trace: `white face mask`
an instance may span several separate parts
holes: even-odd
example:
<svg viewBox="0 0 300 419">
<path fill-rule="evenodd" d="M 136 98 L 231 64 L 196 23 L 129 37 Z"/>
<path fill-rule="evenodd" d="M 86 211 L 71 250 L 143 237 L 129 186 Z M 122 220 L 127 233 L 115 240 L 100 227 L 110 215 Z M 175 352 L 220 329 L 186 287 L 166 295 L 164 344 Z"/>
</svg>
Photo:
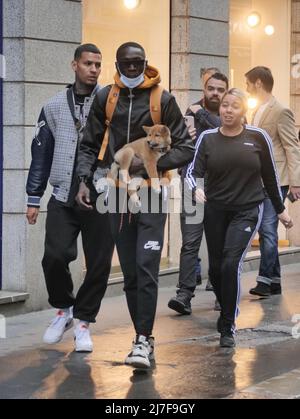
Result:
<svg viewBox="0 0 300 419">
<path fill-rule="evenodd" d="M 144 74 L 145 68 L 144 70 L 140 75 L 135 78 L 129 78 L 122 74 L 119 68 L 118 68 L 120 75 L 120 79 L 123 84 L 130 89 L 133 89 L 137 87 L 144 82 L 145 78 Z M 145 66 L 146 68 L 146 63 Z"/>
<path fill-rule="evenodd" d="M 120 73 L 121 74 L 120 77 L 121 82 L 127 87 L 131 89 L 133 89 L 137 87 L 145 81 L 144 73 L 135 78 L 129 78 Z"/>
</svg>

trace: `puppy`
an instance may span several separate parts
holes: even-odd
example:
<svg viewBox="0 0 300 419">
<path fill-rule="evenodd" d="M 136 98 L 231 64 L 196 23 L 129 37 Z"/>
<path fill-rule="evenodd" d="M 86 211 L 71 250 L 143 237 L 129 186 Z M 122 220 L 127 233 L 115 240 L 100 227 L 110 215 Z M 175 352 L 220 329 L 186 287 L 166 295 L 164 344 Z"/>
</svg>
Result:
<svg viewBox="0 0 300 419">
<path fill-rule="evenodd" d="M 160 193 L 160 186 L 159 175 L 157 171 L 157 162 L 162 155 L 168 152 L 171 148 L 171 136 L 169 128 L 166 126 L 157 124 L 151 127 L 143 126 L 144 131 L 146 132 L 147 136 L 139 139 L 127 144 L 114 155 L 114 162 L 108 175 L 108 179 L 117 180 L 119 171 L 122 182 L 130 185 L 131 179 L 129 175 L 129 169 L 135 155 L 142 160 L 146 171 L 151 181 L 151 185 L 155 192 Z M 140 202 L 137 193 L 137 187 L 131 184 L 128 190 L 128 193 L 132 201 L 136 206 L 140 206 Z"/>
</svg>

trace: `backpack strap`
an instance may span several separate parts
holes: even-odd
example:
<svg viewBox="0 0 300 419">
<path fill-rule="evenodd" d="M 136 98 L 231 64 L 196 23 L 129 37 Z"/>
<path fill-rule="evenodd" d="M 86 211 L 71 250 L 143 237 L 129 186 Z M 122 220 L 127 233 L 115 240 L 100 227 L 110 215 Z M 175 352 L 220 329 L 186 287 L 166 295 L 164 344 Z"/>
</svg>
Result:
<svg viewBox="0 0 300 419">
<path fill-rule="evenodd" d="M 161 100 L 164 89 L 161 85 L 157 85 L 153 87 L 152 87 L 150 95 L 150 111 L 152 120 L 154 125 L 162 123 L 161 118 Z M 170 181 L 172 176 L 170 171 L 164 171 L 160 173 L 159 174 L 159 178 L 160 177 L 169 184 L 169 180 Z"/>
<path fill-rule="evenodd" d="M 164 90 L 162 86 L 159 85 L 155 85 L 157 86 L 152 87 L 150 95 L 150 111 L 152 120 L 155 126 L 157 124 L 161 124 L 161 100 L 162 94 Z"/>
<path fill-rule="evenodd" d="M 107 98 L 106 105 L 106 120 L 105 122 L 106 128 L 103 140 L 100 151 L 98 156 L 98 160 L 103 160 L 105 155 L 106 151 L 109 141 L 109 127 L 119 98 L 120 90 L 120 89 L 116 84 L 112 85 L 112 86 Z"/>
</svg>

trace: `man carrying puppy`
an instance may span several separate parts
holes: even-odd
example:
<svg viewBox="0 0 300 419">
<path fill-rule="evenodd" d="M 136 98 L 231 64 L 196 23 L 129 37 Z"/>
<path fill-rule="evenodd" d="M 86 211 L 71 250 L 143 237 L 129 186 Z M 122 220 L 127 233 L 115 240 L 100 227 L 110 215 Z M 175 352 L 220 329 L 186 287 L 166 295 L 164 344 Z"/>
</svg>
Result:
<svg viewBox="0 0 300 419">
<path fill-rule="evenodd" d="M 107 146 L 104 150 L 107 119 L 107 100 L 112 86 L 108 86 L 99 92 L 94 101 L 87 123 L 83 139 L 79 150 L 77 172 L 81 183 L 77 198 L 78 202 L 82 207 L 89 208 L 89 190 L 86 184 L 99 157 L 103 159 L 101 164 L 108 167 L 113 161 L 113 155 L 126 144 L 144 136 L 143 125 L 152 126 L 151 109 L 150 103 L 152 89 L 160 83 L 160 76 L 158 70 L 148 65 L 143 47 L 133 42 L 129 42 L 120 46 L 116 56 L 116 67 L 115 84 L 119 87 L 112 100 L 117 100 L 109 126 L 109 140 Z M 113 234 L 116 244 L 122 270 L 124 275 L 125 291 L 129 310 L 134 326 L 136 334 L 132 350 L 126 358 L 125 363 L 137 368 L 150 368 L 150 359 L 154 359 L 152 331 L 156 312 L 157 300 L 159 266 L 163 244 L 164 228 L 167 215 L 161 211 L 155 213 L 148 211 L 134 214 L 126 213 L 119 208 L 116 214 L 109 214 Z M 182 115 L 174 97 L 166 91 L 163 91 L 160 101 L 161 112 L 160 116 L 161 124 L 167 125 L 171 132 L 172 142 L 170 152 L 160 158 L 157 167 L 160 172 L 184 166 L 192 160 L 194 151 L 193 144 L 186 127 Z M 130 172 L 134 176 L 134 167 Z M 161 193 L 159 199 L 163 199 Z"/>
</svg>

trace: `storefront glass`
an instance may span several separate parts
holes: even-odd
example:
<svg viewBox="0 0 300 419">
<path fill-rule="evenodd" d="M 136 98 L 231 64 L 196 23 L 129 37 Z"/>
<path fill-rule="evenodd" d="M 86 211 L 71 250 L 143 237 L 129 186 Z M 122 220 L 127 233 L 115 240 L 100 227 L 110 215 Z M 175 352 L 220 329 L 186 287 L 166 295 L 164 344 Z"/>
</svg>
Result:
<svg viewBox="0 0 300 419">
<path fill-rule="evenodd" d="M 103 56 L 103 68 L 100 81 L 102 85 L 111 84 L 115 70 L 115 54 L 118 47 L 123 43 L 129 41 L 134 41 L 140 43 L 145 48 L 149 64 L 159 68 L 162 78 L 162 83 L 165 88 L 169 88 L 170 37 L 170 0 L 142 0 L 136 1 L 130 0 L 83 0 L 83 42 L 90 42 L 94 43 L 101 49 Z M 129 6 L 137 2 L 137 7 L 132 9 L 126 8 Z"/>
<path fill-rule="evenodd" d="M 259 65 L 269 67 L 273 74 L 275 82 L 273 93 L 277 99 L 288 107 L 296 108 L 295 103 L 291 103 L 291 40 L 291 0 L 231 0 L 230 5 L 230 81 L 231 87 L 237 87 L 243 90 L 246 90 L 245 77 L 245 73 L 252 68 Z M 279 231 L 280 243 L 284 245 L 288 244 L 286 231 L 280 224 Z M 250 108 L 248 115 L 248 120 L 251 121 L 252 112 Z M 255 107 L 255 100 L 252 106 Z"/>
<path fill-rule="evenodd" d="M 101 51 L 103 57 L 102 70 L 99 82 L 102 86 L 113 83 L 113 79 L 115 72 L 115 58 L 117 48 L 122 44 L 129 41 L 133 41 L 142 45 L 145 49 L 149 64 L 159 69 L 162 80 L 162 84 L 168 91 L 169 87 L 170 41 L 170 0 L 83 0 L 82 4 L 83 8 L 83 32 L 82 43 L 93 43 L 97 45 Z M 167 265 L 168 259 L 168 222 L 165 233 L 165 245 L 162 254 L 162 263 Z M 116 251 L 113 260 L 114 271 L 119 272 L 119 263 Z M 137 7 L 130 8 L 135 5 Z"/>
<path fill-rule="evenodd" d="M 288 106 L 290 105 L 290 54 L 291 32 L 291 0 L 231 0 L 230 7 L 230 76 L 231 86 L 238 87 L 245 90 L 245 81 L 244 74 L 253 67 L 259 65 L 263 65 L 271 68 L 275 81 L 274 94 L 280 101 Z"/>
</svg>

